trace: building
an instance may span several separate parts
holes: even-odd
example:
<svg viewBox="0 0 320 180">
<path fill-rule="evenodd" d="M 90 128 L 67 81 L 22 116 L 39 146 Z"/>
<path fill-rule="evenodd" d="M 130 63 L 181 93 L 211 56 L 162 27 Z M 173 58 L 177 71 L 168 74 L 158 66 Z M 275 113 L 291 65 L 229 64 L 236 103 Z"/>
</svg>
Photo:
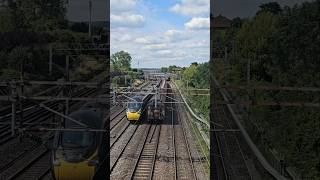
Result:
<svg viewBox="0 0 320 180">
<path fill-rule="evenodd" d="M 210 22 L 213 24 L 211 24 L 214 29 L 217 30 L 223 30 L 227 29 L 231 27 L 231 20 L 221 15 L 218 16 L 213 18 L 214 19 Z"/>
<path fill-rule="evenodd" d="M 212 17 L 211 15 L 211 22 L 211 46 L 212 47 L 211 54 L 211 58 L 213 59 L 217 58 L 218 59 L 225 58 L 226 56 L 226 51 L 230 51 L 230 49 L 227 49 L 227 45 L 225 44 L 223 39 L 224 35 L 222 34 L 225 34 L 227 29 L 231 28 L 231 23 L 233 22 L 229 19 L 221 15 L 220 15 L 216 17 Z"/>
</svg>

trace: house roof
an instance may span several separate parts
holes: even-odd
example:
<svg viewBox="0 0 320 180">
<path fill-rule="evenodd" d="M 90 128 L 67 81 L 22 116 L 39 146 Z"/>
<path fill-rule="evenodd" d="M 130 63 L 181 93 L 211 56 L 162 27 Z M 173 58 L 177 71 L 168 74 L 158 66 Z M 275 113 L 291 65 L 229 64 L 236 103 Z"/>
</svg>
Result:
<svg viewBox="0 0 320 180">
<path fill-rule="evenodd" d="M 231 27 L 231 20 L 221 15 L 220 15 L 216 17 L 214 17 L 212 22 L 213 24 L 213 28 L 227 28 Z"/>
</svg>

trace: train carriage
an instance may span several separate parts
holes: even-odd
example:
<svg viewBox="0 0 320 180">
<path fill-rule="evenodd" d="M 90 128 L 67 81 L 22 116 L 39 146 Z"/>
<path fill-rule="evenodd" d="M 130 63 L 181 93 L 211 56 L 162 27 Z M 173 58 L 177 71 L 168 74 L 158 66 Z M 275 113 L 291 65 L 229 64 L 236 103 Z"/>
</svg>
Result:
<svg viewBox="0 0 320 180">
<path fill-rule="evenodd" d="M 163 78 L 162 82 L 161 80 L 157 86 L 158 87 L 160 87 L 160 91 L 151 99 L 147 105 L 147 118 L 149 121 L 153 121 L 164 120 L 165 116 L 165 104 L 167 88 L 167 84 L 165 80 Z"/>
</svg>

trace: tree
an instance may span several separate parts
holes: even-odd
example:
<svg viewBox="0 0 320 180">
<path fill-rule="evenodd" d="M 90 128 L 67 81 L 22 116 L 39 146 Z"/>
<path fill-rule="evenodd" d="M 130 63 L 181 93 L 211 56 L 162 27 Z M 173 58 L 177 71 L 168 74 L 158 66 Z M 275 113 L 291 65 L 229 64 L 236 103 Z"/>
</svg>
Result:
<svg viewBox="0 0 320 180">
<path fill-rule="evenodd" d="M 259 15 L 261 13 L 265 12 L 269 12 L 276 15 L 281 13 L 282 11 L 281 6 L 276 2 L 269 2 L 271 3 L 266 3 L 259 6 L 260 8 L 260 10 L 255 14 Z"/>
<path fill-rule="evenodd" d="M 168 68 L 166 67 L 161 67 L 161 72 L 165 73 L 168 72 Z"/>
<path fill-rule="evenodd" d="M 129 53 L 124 51 L 119 51 L 121 52 L 117 52 L 111 56 L 111 63 L 115 71 L 129 71 L 131 67 L 131 61 L 132 59 Z"/>
<path fill-rule="evenodd" d="M 8 7 L 12 13 L 12 17 L 14 24 L 15 29 L 24 29 L 36 31 L 48 31 L 58 29 L 62 27 L 66 27 L 65 13 L 66 13 L 65 3 L 59 0 L 18 0 L 14 1 L 10 1 Z"/>
<path fill-rule="evenodd" d="M 236 41 L 238 46 L 238 50 L 240 54 L 239 61 L 240 64 L 247 64 L 248 59 L 251 59 L 251 70 L 254 77 L 252 78 L 259 80 L 263 79 L 264 80 L 270 81 L 272 80 L 268 72 L 267 67 L 272 57 L 269 53 L 269 44 L 272 43 L 270 39 L 277 30 L 279 22 L 279 17 L 269 12 L 264 12 L 257 15 L 251 20 L 245 21 L 240 30 L 236 34 Z"/>
<path fill-rule="evenodd" d="M 197 62 L 193 62 L 192 64 L 191 62 L 191 65 L 196 66 L 198 66 L 198 63 Z"/>
<path fill-rule="evenodd" d="M 282 11 L 277 3 L 270 3 L 261 5 L 258 13 L 252 18 L 243 21 L 240 29 L 235 28 L 235 33 L 229 33 L 235 37 L 236 43 L 234 54 L 235 58 L 231 60 L 230 74 L 231 80 L 227 79 L 229 84 L 243 83 L 246 75 L 246 66 L 249 58 L 251 61 L 251 85 L 258 85 L 288 86 L 299 87 L 320 87 L 320 61 L 319 48 L 320 40 L 319 17 L 320 1 L 315 1 L 311 3 L 307 2 L 300 5 L 296 5 L 291 8 L 286 6 Z M 252 107 L 252 119 L 256 122 L 248 121 L 244 121 L 247 130 L 259 146 L 269 149 L 276 149 L 283 157 L 287 165 L 294 168 L 303 177 L 312 177 L 319 180 L 320 174 L 320 160 L 319 151 L 320 133 L 319 129 L 320 123 L 319 119 L 320 113 L 317 108 L 305 107 L 286 107 Z M 316 93 L 308 92 L 267 91 L 259 92 L 255 91 L 253 98 L 258 101 L 283 102 L 320 102 L 320 96 Z M 223 65 L 212 61 L 211 66 L 214 62 L 215 74 L 216 78 L 221 79 L 223 73 L 217 73 Z M 235 96 L 240 99 L 248 98 L 240 92 L 236 92 Z M 197 74 L 201 74 L 199 68 Z M 257 128 L 251 124 L 256 124 Z"/>
<path fill-rule="evenodd" d="M 191 81 L 191 85 L 194 86 L 195 82 L 194 84 L 194 78 L 197 73 L 197 66 L 194 64 L 192 64 L 192 65 L 184 70 L 183 70 L 182 74 L 183 80 L 187 81 L 189 84 Z"/>
<path fill-rule="evenodd" d="M 0 33 L 2 32 L 6 32 L 13 31 L 15 27 L 13 20 L 13 16 L 10 10 L 11 9 L 5 8 L 1 9 L 0 10 Z"/>
<path fill-rule="evenodd" d="M 170 66 L 168 68 L 168 72 L 173 73 L 171 72 L 175 72 L 173 71 L 178 67 L 175 65 Z"/>
</svg>

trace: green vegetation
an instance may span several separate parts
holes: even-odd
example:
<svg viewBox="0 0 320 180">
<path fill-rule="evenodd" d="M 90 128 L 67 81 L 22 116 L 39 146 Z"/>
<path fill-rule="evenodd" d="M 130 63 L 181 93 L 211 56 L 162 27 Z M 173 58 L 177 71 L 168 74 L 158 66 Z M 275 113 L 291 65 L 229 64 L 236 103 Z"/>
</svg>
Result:
<svg viewBox="0 0 320 180">
<path fill-rule="evenodd" d="M 216 50 L 222 47 L 227 47 L 228 56 L 214 59 L 211 68 L 215 76 L 220 82 L 235 85 L 247 85 L 247 71 L 248 63 L 250 63 L 250 79 L 249 86 L 255 85 L 276 86 L 311 87 L 320 87 L 320 74 L 319 35 L 320 1 L 311 2 L 307 2 L 300 5 L 296 5 L 291 8 L 287 7 L 282 8 L 276 3 L 269 3 L 261 5 L 259 11 L 253 18 L 247 19 L 236 18 L 232 20 L 232 27 L 226 31 L 216 30 L 214 41 L 214 48 Z M 250 109 L 251 113 L 250 118 L 246 120 L 245 124 L 251 136 L 264 152 L 267 157 L 269 153 L 268 149 L 275 149 L 279 154 L 279 158 L 284 160 L 286 165 L 292 167 L 303 177 L 311 177 L 320 178 L 320 133 L 319 129 L 320 125 L 320 115 L 319 108 L 305 107 L 276 107 L 265 106 L 261 107 L 255 107 Z M 254 100 L 258 102 L 299 102 L 320 103 L 320 95 L 314 92 L 266 91 L 258 91 L 254 92 L 250 91 L 235 91 L 235 96 L 242 100 L 247 99 L 247 94 Z"/>
<path fill-rule="evenodd" d="M 112 85 L 113 87 L 122 86 L 131 86 L 135 78 L 136 79 L 142 74 L 136 69 L 131 68 L 131 62 L 132 58 L 130 54 L 127 52 L 123 51 L 119 51 L 111 55 L 111 66 L 110 70 L 111 74 L 115 74 L 115 77 L 112 78 Z"/>
<path fill-rule="evenodd" d="M 117 52 L 111 56 L 111 70 L 114 71 L 123 71 L 121 72 L 129 71 L 131 68 L 131 61 L 132 57 L 131 56 L 128 52 L 122 51 L 118 52 Z"/>
<path fill-rule="evenodd" d="M 209 89 L 209 63 L 204 63 L 200 64 L 196 63 L 192 63 L 189 67 L 185 68 L 180 72 L 181 76 L 181 82 L 182 90 L 191 90 L 189 91 L 184 91 L 185 96 L 186 95 L 191 107 L 200 114 L 207 120 L 209 121 L 209 110 L 210 100 L 209 96 L 203 95 L 196 95 L 196 92 L 199 92 L 199 94 L 205 94 L 209 92 L 207 91 L 196 91 L 196 89 Z"/>
<path fill-rule="evenodd" d="M 66 6 L 64 2 L 53 0 L 18 0 L 14 1 L 7 1 L 8 5 L 1 7 L 0 12 L 0 75 L 2 79 L 19 78 L 23 68 L 24 79 L 40 80 L 47 79 L 55 80 L 63 75 L 65 63 L 65 55 L 54 54 L 53 58 L 54 62 L 52 76 L 49 76 L 48 70 L 49 52 L 49 44 L 70 43 L 91 43 L 87 33 L 79 31 L 75 26 L 70 27 L 69 22 L 66 18 Z M 92 61 L 92 58 L 82 56 L 77 59 L 71 58 L 71 73 L 75 79 L 84 79 L 77 74 L 76 65 L 90 63 L 82 63 L 85 61 Z M 104 63 L 95 57 L 95 61 L 100 65 L 86 67 L 87 71 L 85 75 L 88 79 L 97 71 L 105 70 Z"/>
<path fill-rule="evenodd" d="M 207 120 L 209 121 L 209 109 L 210 101 L 210 97 L 202 94 L 208 94 L 208 91 L 203 91 L 198 89 L 209 89 L 210 84 L 209 83 L 209 63 L 203 63 L 199 64 L 195 62 L 188 67 L 183 67 L 183 68 L 175 66 L 163 67 L 161 68 L 161 72 L 178 74 L 181 78 L 178 80 L 176 80 L 177 84 L 180 88 L 182 92 L 186 97 L 191 107 Z"/>
</svg>

